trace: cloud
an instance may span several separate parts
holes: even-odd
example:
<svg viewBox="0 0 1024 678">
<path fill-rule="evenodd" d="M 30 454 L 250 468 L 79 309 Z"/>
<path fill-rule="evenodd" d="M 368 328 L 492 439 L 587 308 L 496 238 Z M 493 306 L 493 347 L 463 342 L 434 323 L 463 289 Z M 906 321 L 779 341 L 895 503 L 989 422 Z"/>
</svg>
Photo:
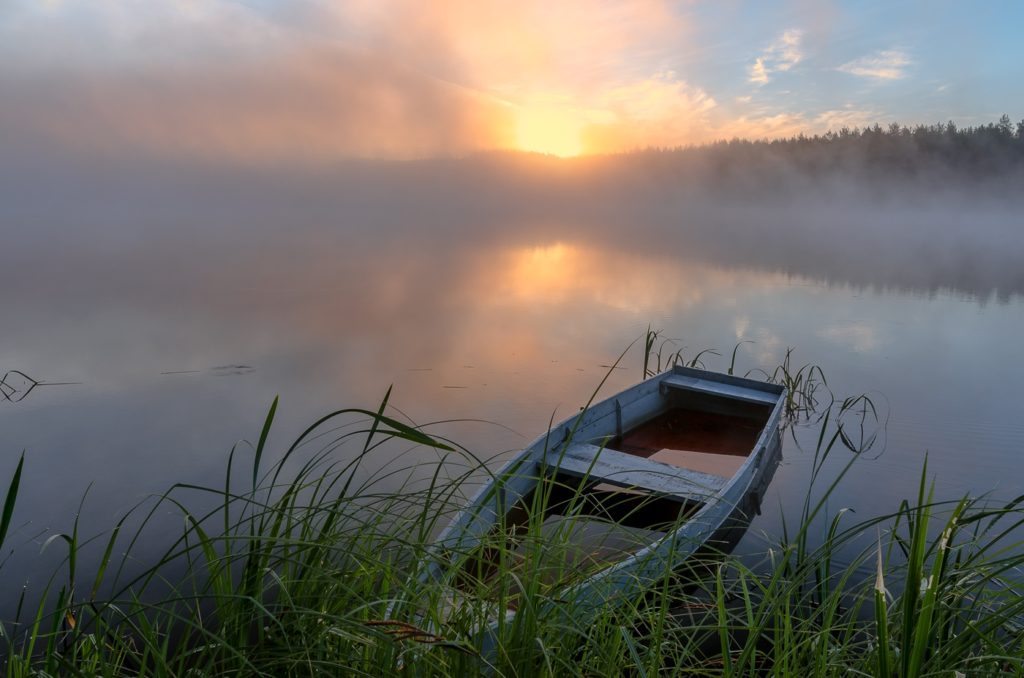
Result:
<svg viewBox="0 0 1024 678">
<path fill-rule="evenodd" d="M 408 158 L 466 154 L 500 147 L 565 154 L 625 151 L 640 147 L 697 144 L 731 136 L 784 137 L 821 126 L 857 124 L 851 111 L 828 111 L 819 115 L 753 106 L 751 97 L 727 98 L 725 106 L 690 72 L 670 70 L 679 60 L 680 45 L 694 39 L 686 14 L 667 0 L 637 0 L 633 2 L 460 0 L 309 0 L 303 3 L 118 0 L 68 0 L 46 4 L 14 3 L 0 8 L 0 92 L 0 146 L 12 163 L 46 149 L 84 154 L 166 156 L 232 163 L 328 162 L 345 157 Z M 750 81 L 761 85 L 802 62 L 804 32 L 792 28 L 781 33 L 750 65 Z M 733 105 L 741 106 L 745 117 L 734 118 Z"/>
<path fill-rule="evenodd" d="M 5 97 L 0 124 L 4 137 L 33 136 L 78 148 L 259 160 L 286 157 L 324 159 L 340 156 L 413 157 L 517 146 L 519 118 L 539 119 L 548 107 L 563 127 L 581 130 L 593 122 L 628 124 L 634 115 L 642 128 L 656 118 L 700 110 L 711 98 L 676 77 L 665 78 L 663 64 L 687 32 L 684 20 L 667 0 L 595 4 L 586 0 L 504 2 L 500 0 L 358 0 L 293 3 L 152 3 L 139 0 L 68 1 L 50 5 L 19 5 L 6 11 L 0 30 L 0 55 L 6 66 L 0 78 Z M 624 91 L 642 97 L 637 104 L 622 100 Z"/>
<path fill-rule="evenodd" d="M 679 146 L 708 140 L 714 126 L 711 116 L 718 103 L 705 91 L 678 78 L 674 72 L 668 71 L 645 79 L 619 85 L 601 93 L 592 103 L 596 113 L 584 131 L 584 145 L 593 152 L 609 152 L 654 146 Z"/>
<path fill-rule="evenodd" d="M 765 60 L 763 57 L 759 57 L 751 67 L 749 81 L 760 85 L 769 82 L 767 67 L 765 65 Z"/>
<path fill-rule="evenodd" d="M 856 59 L 839 66 L 836 70 L 861 77 L 882 80 L 893 80 L 905 78 L 907 74 L 906 67 L 913 63 L 905 52 L 898 50 L 886 50 Z"/>
<path fill-rule="evenodd" d="M 803 31 L 796 29 L 790 29 L 783 32 L 754 62 L 750 67 L 748 81 L 761 86 L 769 82 L 773 73 L 788 71 L 803 59 L 804 55 L 801 46 Z"/>
<path fill-rule="evenodd" d="M 717 127 L 713 136 L 717 138 L 745 138 L 749 139 L 790 137 L 808 129 L 808 117 L 802 113 L 794 112 L 782 112 L 769 115 L 759 115 L 743 116 L 725 121 Z"/>
<path fill-rule="evenodd" d="M 427 69 L 406 65 L 384 52 L 366 49 L 343 39 L 343 26 L 326 22 L 315 32 L 308 17 L 279 16 L 232 3 L 118 3 L 99 0 L 92 4 L 68 2 L 65 7 L 19 11 L 0 27 L 0 55 L 8 65 L 0 75 L 0 90 L 9 94 L 0 113 L 0 139 L 32 139 L 36 146 L 55 146 L 74 151 L 182 156 L 231 161 L 328 160 L 339 157 L 380 156 L 400 158 L 463 153 L 483 148 L 506 147 L 514 142 L 509 106 L 485 92 L 439 77 Z"/>
<path fill-rule="evenodd" d="M 435 0 L 426 4 L 420 0 L 354 0 L 325 5 L 355 44 L 388 54 L 401 63 L 413 64 L 471 87 L 507 94 L 510 98 L 529 97 L 532 91 L 556 90 L 573 97 L 621 80 L 646 77 L 658 69 L 650 65 L 677 47 L 677 41 L 686 30 L 682 19 L 665 0 L 595 3 L 590 0 L 564 0 L 555 4 L 545 0 L 522 0 L 514 4 L 499 0 Z"/>
<path fill-rule="evenodd" d="M 501 0 L 361 0 L 329 6 L 339 24 L 347 27 L 358 45 L 386 52 L 393 60 L 419 68 L 505 103 L 515 129 L 514 147 L 561 154 L 624 150 L 638 146 L 688 142 L 705 108 L 714 105 L 713 98 L 663 66 L 687 32 L 687 24 L 667 0 L 595 3 L 590 0 L 523 0 L 514 4 Z"/>
<path fill-rule="evenodd" d="M 748 115 L 723 120 L 710 132 L 713 138 L 780 138 L 795 136 L 801 133 L 810 134 L 822 134 L 830 130 L 837 131 L 843 128 L 867 127 L 877 122 L 884 121 L 885 116 L 877 110 L 856 108 L 849 106 L 839 109 L 831 109 L 819 112 L 797 111 L 789 111 Z"/>
<path fill-rule="evenodd" d="M 189 157 L 246 162 L 303 160 L 322 161 L 341 156 L 384 156 L 402 158 L 465 152 L 480 148 L 509 145 L 512 126 L 506 106 L 476 92 L 434 80 L 374 57 L 335 49 L 309 50 L 239 63 L 209 63 L 200 68 L 150 67 L 141 77 L 118 72 L 62 72 L 45 74 L 30 82 L 0 79 L 0 88 L 19 93 L 0 113 L 0 130 L 73 151 L 111 155 L 138 154 Z"/>
<path fill-rule="evenodd" d="M 826 110 L 816 115 L 808 126 L 816 131 L 835 131 L 845 128 L 866 128 L 886 117 L 877 110 L 864 110 L 847 107 L 847 108 Z"/>
</svg>

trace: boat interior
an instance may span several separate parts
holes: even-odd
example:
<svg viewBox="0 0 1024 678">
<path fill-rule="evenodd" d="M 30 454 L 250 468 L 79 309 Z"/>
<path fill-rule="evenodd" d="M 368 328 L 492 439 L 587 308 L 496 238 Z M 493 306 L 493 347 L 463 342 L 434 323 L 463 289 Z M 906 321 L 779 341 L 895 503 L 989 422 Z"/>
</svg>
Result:
<svg viewBox="0 0 1024 678">
<path fill-rule="evenodd" d="M 511 506 L 466 565 L 467 582 L 486 582 L 498 571 L 498 558 L 513 556 L 544 570 L 543 578 L 549 584 L 562 584 L 615 563 L 663 537 L 697 511 L 730 480 L 751 453 L 772 412 L 772 405 L 681 390 L 666 393 L 664 409 L 615 438 L 578 443 L 572 441 L 551 451 L 535 489 Z M 535 544 L 526 535 L 534 535 Z"/>
</svg>

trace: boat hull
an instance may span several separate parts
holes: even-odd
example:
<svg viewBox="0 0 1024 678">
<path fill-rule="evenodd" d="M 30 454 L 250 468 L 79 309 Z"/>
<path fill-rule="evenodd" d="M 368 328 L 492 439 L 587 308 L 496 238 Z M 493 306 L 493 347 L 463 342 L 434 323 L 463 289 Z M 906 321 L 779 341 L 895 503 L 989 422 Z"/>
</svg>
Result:
<svg viewBox="0 0 1024 678">
<path fill-rule="evenodd" d="M 781 456 L 780 428 L 786 395 L 782 386 L 678 366 L 582 410 L 540 436 L 490 478 L 437 539 L 437 555 L 420 575 L 423 580 L 441 581 L 457 576 L 445 554 L 457 554 L 464 558 L 499 529 L 508 529 L 508 516 L 530 504 L 529 499 L 542 483 L 555 478 L 572 480 L 577 487 L 602 488 L 604 492 L 637 493 L 653 499 L 665 499 L 685 507 L 663 535 L 557 593 L 540 604 L 540 614 L 555 614 L 564 609 L 577 625 L 610 604 L 634 599 L 653 583 L 672 573 L 714 536 L 758 504 Z M 675 410 L 705 412 L 709 418 L 728 422 L 731 416 L 746 427 L 739 450 L 731 450 L 738 466 L 729 478 L 658 460 L 659 452 L 646 457 L 614 448 L 633 449 L 623 443 L 631 431 Z M 511 622 L 511 613 L 495 618 L 482 633 L 485 652 L 490 652 L 502 624 Z M 674 459 L 694 453 L 667 455 Z"/>
</svg>

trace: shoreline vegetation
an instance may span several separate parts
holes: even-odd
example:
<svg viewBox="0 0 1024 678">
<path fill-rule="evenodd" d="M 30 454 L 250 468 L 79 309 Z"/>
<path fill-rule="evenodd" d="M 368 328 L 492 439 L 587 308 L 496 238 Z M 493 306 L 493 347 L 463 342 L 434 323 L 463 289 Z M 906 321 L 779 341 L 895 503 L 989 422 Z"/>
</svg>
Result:
<svg viewBox="0 0 1024 678">
<path fill-rule="evenodd" d="M 504 535 L 489 545 L 494 570 L 476 577 L 471 567 L 428 584 L 411 575 L 432 557 L 432 539 L 488 472 L 485 463 L 455 443 L 387 415 L 391 390 L 376 409 L 343 409 L 319 419 L 278 456 L 268 445 L 278 402 L 270 408 L 257 443 L 249 450 L 236 446 L 228 456 L 223 485 L 176 485 L 138 507 L 106 533 L 88 538 L 78 533 L 77 518 L 70 532 L 49 537 L 45 548 L 66 548 L 67 558 L 35 605 L 27 601 L 0 628 L 5 675 L 202 676 L 243 675 L 631 675 L 863 675 L 902 676 L 1024 673 L 1024 506 L 1024 496 L 1002 504 L 985 498 L 944 501 L 934 496 L 926 464 L 915 495 L 884 514 L 862 519 L 827 507 L 828 498 L 853 463 L 873 443 L 879 417 L 868 397 L 833 399 L 820 367 L 796 367 L 789 352 L 777 370 L 759 375 L 789 388 L 788 423 L 817 431 L 810 480 L 798 522 L 786 524 L 757 558 L 709 549 L 650 585 L 647 596 L 610 607 L 584 626 L 557 599 L 560 586 L 587 571 L 558 556 L 572 548 L 572 531 L 543 532 L 537 520 L 511 545 Z M 158 513 L 170 511 L 181 518 L 181 533 L 164 537 L 164 555 L 135 569 L 135 553 Z M 687 360 L 656 332 L 648 332 L 644 346 L 644 375 L 681 363 L 700 367 L 703 353 Z M 497 628 L 497 656 L 484 658 L 476 630 L 510 605 L 518 612 Z M 0 525 L 0 546 L 8 534 L 19 489 L 21 464 L 7 488 Z M 88 553 L 99 567 L 82 569 Z M 375 472 L 380 457 L 392 460 Z"/>
<path fill-rule="evenodd" d="M 1024 119 L 1015 123 L 1004 113 L 997 122 L 959 127 L 953 122 L 907 126 L 894 122 L 884 127 L 877 123 L 863 127 L 846 127 L 817 134 L 774 139 L 728 139 L 693 147 L 644 149 L 609 157 L 648 159 L 659 155 L 666 163 L 704 160 L 709 163 L 709 169 L 717 169 L 719 178 L 741 168 L 756 175 L 758 166 L 768 163 L 781 164 L 810 176 L 839 171 L 869 172 L 884 170 L 888 179 L 893 174 L 906 177 L 924 172 L 953 175 L 982 180 L 1013 169 L 1019 170 L 1024 162 Z"/>
</svg>

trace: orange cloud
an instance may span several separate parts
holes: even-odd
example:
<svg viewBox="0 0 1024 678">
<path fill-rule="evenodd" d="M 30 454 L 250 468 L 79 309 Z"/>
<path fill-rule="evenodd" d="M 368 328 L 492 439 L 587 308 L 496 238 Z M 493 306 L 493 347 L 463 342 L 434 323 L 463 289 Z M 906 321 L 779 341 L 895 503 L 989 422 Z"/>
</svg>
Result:
<svg viewBox="0 0 1024 678">
<path fill-rule="evenodd" d="M 244 159 L 328 159 L 340 156 L 416 157 L 495 148 L 516 148 L 571 155 L 585 150 L 645 144 L 650 131 L 621 131 L 635 120 L 640 127 L 691 110 L 693 94 L 684 82 L 647 71 L 647 64 L 685 38 L 685 26 L 666 0 L 596 4 L 586 0 L 503 2 L 499 0 L 354 0 L 257 11 L 245 7 L 178 3 L 156 7 L 140 2 L 115 3 L 99 0 L 89 5 L 74 2 L 15 13 L 11 34 L 26 48 L 16 76 L 4 83 L 5 91 L 22 90 L 0 124 L 77 146 Z"/>
<path fill-rule="evenodd" d="M 584 145 L 589 152 L 613 152 L 655 146 L 679 146 L 707 141 L 715 133 L 711 114 L 717 105 L 714 99 L 701 89 L 693 87 L 677 79 L 674 73 L 663 73 L 653 77 L 612 88 L 603 94 L 600 103 L 602 111 L 607 112 L 603 120 L 596 120 L 587 127 Z"/>
<path fill-rule="evenodd" d="M 683 120 L 696 108 L 692 99 L 711 100 L 701 92 L 694 92 L 672 73 L 644 70 L 686 38 L 686 25 L 666 0 L 644 0 L 628 3 L 594 3 L 587 0 L 566 0 L 558 3 L 530 0 L 512 4 L 498 0 L 440 0 L 428 4 L 411 0 L 375 0 L 347 5 L 338 11 L 339 20 L 404 63 L 415 63 L 507 102 L 517 130 L 516 148 L 565 155 L 629 148 L 650 144 L 652 121 Z M 678 144 L 678 129 L 669 134 Z"/>
<path fill-rule="evenodd" d="M 242 162 L 329 161 L 344 157 L 412 158 L 508 148 L 566 155 L 627 151 L 635 148 L 695 144 L 733 136 L 774 136 L 802 131 L 816 122 L 798 114 L 734 117 L 709 92 L 667 67 L 692 36 L 680 9 L 666 0 L 615 2 L 524 0 L 515 4 L 497 0 L 352 0 L 336 3 L 322 0 L 253 9 L 243 4 L 96 0 L 68 2 L 17 8 L 0 27 L 0 54 L 14 55 L 0 80 L 6 98 L 0 113 L 0 134 L 8 138 L 41 140 L 86 151 L 145 153 Z M 768 47 L 759 62 L 765 74 L 787 70 L 802 59 L 800 31 L 790 30 Z M 852 112 L 833 111 L 835 119 L 854 120 Z"/>
<path fill-rule="evenodd" d="M 621 79 L 636 67 L 646 54 L 669 50 L 685 37 L 685 25 L 666 0 L 637 0 L 627 3 L 566 0 L 555 3 L 544 0 L 523 0 L 514 4 L 499 0 L 437 0 L 427 3 L 416 0 L 359 0 L 338 5 L 332 16 L 366 47 L 385 52 L 404 63 L 417 65 L 475 88 L 504 94 L 521 104 L 532 95 L 550 90 L 575 97 L 607 86 L 609 80 Z"/>
<path fill-rule="evenodd" d="M 23 85 L 18 99 L 5 107 L 0 124 L 30 130 L 74 148 L 115 152 L 130 149 L 166 154 L 246 160 L 329 159 L 348 156 L 420 157 L 511 145 L 514 131 L 507 107 L 477 93 L 424 77 L 374 57 L 336 50 L 314 50 L 275 56 L 272 60 L 184 69 L 152 68 L 142 77 L 114 73 L 46 75 L 31 87 Z"/>
</svg>

